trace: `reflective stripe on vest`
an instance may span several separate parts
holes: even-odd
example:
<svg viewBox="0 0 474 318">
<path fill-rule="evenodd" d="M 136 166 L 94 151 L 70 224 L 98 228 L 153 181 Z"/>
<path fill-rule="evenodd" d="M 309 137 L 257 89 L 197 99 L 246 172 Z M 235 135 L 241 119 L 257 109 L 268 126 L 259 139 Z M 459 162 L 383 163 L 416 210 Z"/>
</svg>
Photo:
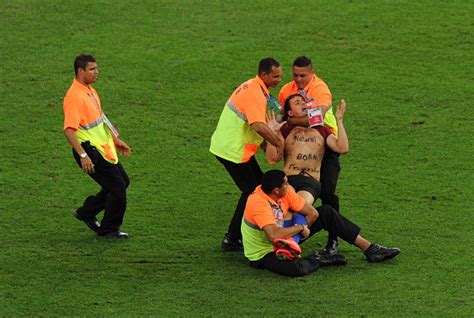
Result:
<svg viewBox="0 0 474 318">
<path fill-rule="evenodd" d="M 89 141 L 92 146 L 96 147 L 97 151 L 101 154 L 104 159 L 113 164 L 116 164 L 118 161 L 116 150 L 110 130 L 104 123 L 104 119 L 102 116 L 98 120 L 94 122 L 84 126 L 80 125 L 77 131 L 76 135 L 79 141 L 82 142 Z"/>
<path fill-rule="evenodd" d="M 236 107 L 236 106 L 231 103 L 229 99 L 226 103 L 226 104 L 237 116 L 239 118 L 246 122 L 247 122 L 247 118 L 245 114 L 239 111 Z"/>
<path fill-rule="evenodd" d="M 87 125 L 79 125 L 79 128 L 83 130 L 88 130 L 98 126 L 99 125 L 104 121 L 104 114 L 102 114 L 100 118 L 97 120 Z"/>
<path fill-rule="evenodd" d="M 248 162 L 251 157 L 257 153 L 259 145 L 263 142 L 263 138 L 248 124 L 248 120 L 244 113 L 240 111 L 231 102 L 226 102 L 218 122 L 216 129 L 211 138 L 210 152 L 219 157 L 238 164 Z"/>
<path fill-rule="evenodd" d="M 262 231 L 257 225 L 250 223 L 244 216 L 243 220 L 246 225 L 253 229 L 257 230 Z"/>
</svg>

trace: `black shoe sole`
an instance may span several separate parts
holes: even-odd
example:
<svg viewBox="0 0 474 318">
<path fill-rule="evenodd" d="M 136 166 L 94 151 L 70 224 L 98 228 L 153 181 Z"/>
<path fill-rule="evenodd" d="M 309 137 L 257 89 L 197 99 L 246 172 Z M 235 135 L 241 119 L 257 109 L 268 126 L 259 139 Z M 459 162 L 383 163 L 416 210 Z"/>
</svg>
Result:
<svg viewBox="0 0 474 318">
<path fill-rule="evenodd" d="M 101 235 L 97 234 L 97 237 L 105 239 L 127 239 L 130 237 L 128 236 L 118 236 L 110 235 L 104 234 L 106 235 Z"/>
</svg>

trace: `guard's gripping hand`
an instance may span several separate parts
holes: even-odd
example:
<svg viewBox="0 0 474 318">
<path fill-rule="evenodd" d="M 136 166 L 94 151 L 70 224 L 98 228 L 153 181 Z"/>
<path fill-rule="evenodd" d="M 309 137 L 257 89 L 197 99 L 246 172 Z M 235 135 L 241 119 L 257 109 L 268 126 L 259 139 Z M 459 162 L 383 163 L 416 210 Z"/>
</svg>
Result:
<svg viewBox="0 0 474 318">
<path fill-rule="evenodd" d="M 307 225 L 303 225 L 304 229 L 300 234 L 304 237 L 302 239 L 304 240 L 308 238 L 310 234 L 310 231 L 308 226 Z"/>
</svg>

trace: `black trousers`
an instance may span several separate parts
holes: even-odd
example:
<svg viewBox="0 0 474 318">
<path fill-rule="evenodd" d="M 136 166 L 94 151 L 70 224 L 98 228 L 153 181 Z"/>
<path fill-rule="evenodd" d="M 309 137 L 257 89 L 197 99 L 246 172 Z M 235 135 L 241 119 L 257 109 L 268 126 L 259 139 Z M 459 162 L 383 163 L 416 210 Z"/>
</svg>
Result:
<svg viewBox="0 0 474 318">
<path fill-rule="evenodd" d="M 331 236 L 338 237 L 352 245 L 359 234 L 361 230 L 359 226 L 354 223 L 341 214 L 329 205 L 324 205 L 317 208 L 319 216 L 310 228 L 310 237 L 323 229 L 327 231 Z"/>
<path fill-rule="evenodd" d="M 81 144 L 94 164 L 95 172 L 89 176 L 102 187 L 97 194 L 88 196 L 85 200 L 82 206 L 77 209 L 77 214 L 84 218 L 93 218 L 104 209 L 104 215 L 98 233 L 103 234 L 119 230 L 120 226 L 122 225 L 127 203 L 126 190 L 130 183 L 130 180 L 121 163 L 113 164 L 105 160 L 95 147 L 91 146 L 89 142 L 85 142 Z M 73 150 L 74 158 L 81 168 L 80 158 L 78 154 Z"/>
<path fill-rule="evenodd" d="M 295 277 L 304 276 L 314 272 L 319 269 L 319 264 L 314 260 L 310 258 L 303 258 L 295 259 L 291 261 L 285 260 L 281 260 L 277 258 L 274 252 L 273 252 L 266 255 L 261 259 L 257 261 L 250 261 L 250 265 L 255 268 L 260 269 L 266 269 L 272 272 L 282 275 L 291 277 Z"/>
<path fill-rule="evenodd" d="M 319 216 L 315 222 L 310 228 L 310 237 L 323 229 L 324 229 L 335 236 L 340 238 L 351 244 L 353 244 L 360 231 L 360 227 L 352 222 L 328 205 L 324 205 L 317 208 Z M 282 275 L 292 277 L 303 276 L 316 271 L 319 267 L 318 263 L 313 260 L 309 257 L 297 259 L 291 261 L 279 260 L 276 256 L 274 252 L 273 252 L 266 255 L 261 259 L 257 261 L 251 261 L 250 265 L 255 268 L 266 269 Z"/>
<path fill-rule="evenodd" d="M 329 205 L 339 212 L 339 199 L 336 193 L 337 182 L 341 168 L 340 169 L 339 154 L 334 152 L 328 148 L 326 148 L 321 165 L 321 175 L 320 173 L 321 190 L 320 197 L 323 205 Z"/>
<path fill-rule="evenodd" d="M 247 162 L 238 164 L 216 156 L 217 160 L 223 165 L 232 178 L 234 182 L 240 190 L 241 194 L 227 232 L 232 240 L 238 240 L 242 238 L 241 231 L 241 224 L 246 203 L 249 196 L 261 182 L 263 173 L 254 156 Z"/>
<path fill-rule="evenodd" d="M 338 196 L 336 195 L 336 191 L 337 183 L 339 175 L 341 169 L 339 159 L 339 154 L 334 152 L 330 149 L 326 147 L 321 166 L 321 176 L 320 174 L 321 190 L 320 197 L 323 205 L 329 205 L 337 211 L 340 209 Z M 337 238 L 329 233 L 328 240 L 336 240 Z"/>
</svg>

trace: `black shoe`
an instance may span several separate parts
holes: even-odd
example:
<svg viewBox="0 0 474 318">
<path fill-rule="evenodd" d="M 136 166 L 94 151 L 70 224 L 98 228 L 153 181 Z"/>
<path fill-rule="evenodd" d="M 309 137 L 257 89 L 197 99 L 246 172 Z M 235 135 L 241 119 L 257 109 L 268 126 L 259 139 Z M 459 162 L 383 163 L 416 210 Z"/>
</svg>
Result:
<svg viewBox="0 0 474 318">
<path fill-rule="evenodd" d="M 88 219 L 81 217 L 77 212 L 74 212 L 74 217 L 79 220 L 85 223 L 92 231 L 97 232 L 100 226 L 100 224 L 96 218 L 95 217 Z"/>
<path fill-rule="evenodd" d="M 338 254 L 339 250 L 339 244 L 337 240 L 338 239 L 334 239 L 328 238 L 328 239 L 327 243 L 325 247 L 322 251 L 321 253 L 323 254 L 330 255 L 334 255 Z"/>
<path fill-rule="evenodd" d="M 386 260 L 391 259 L 398 255 L 400 253 L 400 249 L 398 248 L 389 248 L 379 245 L 375 244 L 371 244 L 367 250 L 364 253 L 368 262 L 380 262 Z"/>
<path fill-rule="evenodd" d="M 127 233 L 118 231 L 113 231 L 115 232 L 110 232 L 102 234 L 97 233 L 97 236 L 102 238 L 106 238 L 123 239 L 128 239 L 128 237 L 129 237 Z"/>
<path fill-rule="evenodd" d="M 231 239 L 229 235 L 227 233 L 221 243 L 221 245 L 222 251 L 226 252 L 231 251 L 243 251 L 243 245 L 241 239 L 235 240 Z"/>
<path fill-rule="evenodd" d="M 310 257 L 316 261 L 317 262 L 318 262 L 321 267 L 330 266 L 346 265 L 347 261 L 346 257 L 340 254 L 335 254 L 331 255 L 323 253 L 316 253 L 310 256 Z"/>
</svg>

